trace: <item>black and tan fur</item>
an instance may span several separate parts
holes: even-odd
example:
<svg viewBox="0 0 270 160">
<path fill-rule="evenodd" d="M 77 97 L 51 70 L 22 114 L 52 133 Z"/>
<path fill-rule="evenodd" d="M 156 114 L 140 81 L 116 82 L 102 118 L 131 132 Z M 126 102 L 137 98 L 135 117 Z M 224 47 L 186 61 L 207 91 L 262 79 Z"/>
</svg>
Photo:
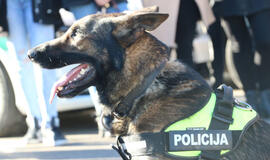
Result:
<svg viewBox="0 0 270 160">
<path fill-rule="evenodd" d="M 188 117 L 199 110 L 207 102 L 212 91 L 200 75 L 184 64 L 179 61 L 169 61 L 169 48 L 163 43 L 147 32 L 153 30 L 159 26 L 168 16 L 167 14 L 157 13 L 157 7 L 152 7 L 144 10 L 130 13 L 120 13 L 104 15 L 103 14 L 87 16 L 75 22 L 64 35 L 56 39 L 40 45 L 30 51 L 29 54 L 30 59 L 45 68 L 59 68 L 68 65 L 78 63 L 89 63 L 95 70 L 91 79 L 86 85 L 78 87 L 69 92 L 57 93 L 61 97 L 73 97 L 88 87 L 92 85 L 96 86 L 103 105 L 105 105 L 108 111 L 114 106 L 121 102 L 124 97 L 136 87 L 140 84 L 146 75 L 152 72 L 165 62 L 165 66 L 147 89 L 145 93 L 139 96 L 134 102 L 129 115 L 122 120 L 114 121 L 112 132 L 120 134 L 133 134 L 147 132 L 159 132 L 166 126 L 174 121 Z M 268 124 L 260 120 L 250 128 L 249 128 L 240 145 L 237 149 L 227 156 L 227 159 L 234 160 L 265 160 L 270 159 L 270 128 Z M 171 159 L 158 155 L 153 156 L 141 158 L 142 159 Z"/>
</svg>

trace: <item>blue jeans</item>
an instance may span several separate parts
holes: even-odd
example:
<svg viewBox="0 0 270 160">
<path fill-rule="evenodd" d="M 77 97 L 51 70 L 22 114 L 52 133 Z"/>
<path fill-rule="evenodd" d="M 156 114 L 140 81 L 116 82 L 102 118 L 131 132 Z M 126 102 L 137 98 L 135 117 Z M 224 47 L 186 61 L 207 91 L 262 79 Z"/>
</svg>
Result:
<svg viewBox="0 0 270 160">
<path fill-rule="evenodd" d="M 13 43 L 15 47 L 18 61 L 20 66 L 20 78 L 25 97 L 28 103 L 26 107 L 27 118 L 30 119 L 37 118 L 39 122 L 42 127 L 49 127 L 51 118 L 53 117 L 57 118 L 56 102 L 53 102 L 53 104 L 48 104 L 50 93 L 50 88 L 52 88 L 53 84 L 56 80 L 56 76 L 55 71 L 51 70 L 42 69 L 37 65 L 30 62 L 27 57 L 27 50 L 34 47 L 39 44 L 54 38 L 54 25 L 47 25 L 36 23 L 33 20 L 32 7 L 31 0 L 7 0 L 7 18 L 9 26 L 9 38 Z"/>
<path fill-rule="evenodd" d="M 74 15 L 76 19 L 79 19 L 85 16 L 90 14 L 94 14 L 98 12 L 98 6 L 94 3 L 88 3 L 90 4 L 75 6 L 73 6 L 69 8 L 70 10 Z M 101 116 L 102 112 L 102 106 L 100 106 L 99 101 L 99 97 L 96 90 L 96 87 L 93 87 L 93 86 L 89 88 L 89 91 L 90 95 L 95 107 L 96 113 L 97 116 Z M 123 3 L 118 3 L 117 5 L 118 9 L 111 7 L 106 10 L 107 13 L 111 13 L 122 12 L 128 9 L 127 7 L 127 3 L 125 2 L 121 2 Z"/>
<path fill-rule="evenodd" d="M 88 3 L 90 4 L 83 5 L 73 6 L 69 8 L 70 10 L 74 15 L 76 19 L 79 19 L 87 15 L 94 14 L 98 12 L 98 6 L 94 3 Z M 127 3 L 123 2 L 122 3 L 118 3 L 117 6 L 118 8 L 117 9 L 112 7 L 109 7 L 106 11 L 107 13 L 111 13 L 122 12 L 128 9 L 127 7 Z"/>
</svg>

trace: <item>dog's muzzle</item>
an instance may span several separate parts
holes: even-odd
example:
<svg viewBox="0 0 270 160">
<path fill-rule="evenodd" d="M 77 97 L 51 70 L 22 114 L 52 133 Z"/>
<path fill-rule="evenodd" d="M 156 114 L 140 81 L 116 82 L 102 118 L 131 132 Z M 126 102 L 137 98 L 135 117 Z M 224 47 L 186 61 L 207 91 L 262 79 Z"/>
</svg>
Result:
<svg viewBox="0 0 270 160">
<path fill-rule="evenodd" d="M 36 57 L 37 59 L 37 54 L 34 50 L 33 52 L 33 49 L 29 50 L 27 53 L 28 57 L 31 61 L 35 61 Z"/>
</svg>

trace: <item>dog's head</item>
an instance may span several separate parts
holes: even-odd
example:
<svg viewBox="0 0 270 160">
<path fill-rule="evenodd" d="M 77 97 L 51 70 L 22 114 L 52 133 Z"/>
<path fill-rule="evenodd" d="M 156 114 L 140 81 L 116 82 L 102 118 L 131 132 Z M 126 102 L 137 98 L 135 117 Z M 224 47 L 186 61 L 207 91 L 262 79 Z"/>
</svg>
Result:
<svg viewBox="0 0 270 160">
<path fill-rule="evenodd" d="M 60 37 L 51 41 L 44 43 L 30 50 L 28 55 L 31 60 L 41 65 L 42 67 L 52 69 L 74 64 L 80 64 L 68 73 L 64 78 L 57 82 L 54 88 L 54 95 L 56 92 L 59 97 L 71 97 L 76 95 L 93 84 L 94 85 L 107 74 L 112 71 L 120 71 L 123 67 L 125 59 L 125 49 L 129 46 L 145 33 L 145 30 L 150 31 L 158 27 L 163 21 L 167 19 L 168 14 L 162 14 L 157 12 L 158 8 L 156 6 L 138 11 L 130 13 L 99 14 L 87 16 L 75 22 L 67 31 L 67 32 Z"/>
</svg>

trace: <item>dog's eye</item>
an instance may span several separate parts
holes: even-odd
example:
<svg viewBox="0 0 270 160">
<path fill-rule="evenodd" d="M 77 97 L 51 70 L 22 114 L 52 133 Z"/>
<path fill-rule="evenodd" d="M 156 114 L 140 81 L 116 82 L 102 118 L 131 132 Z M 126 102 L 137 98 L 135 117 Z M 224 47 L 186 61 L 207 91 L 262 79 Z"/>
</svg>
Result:
<svg viewBox="0 0 270 160">
<path fill-rule="evenodd" d="M 77 29 L 74 29 L 71 34 L 71 36 L 70 34 L 71 38 L 74 38 L 77 34 Z"/>
</svg>

